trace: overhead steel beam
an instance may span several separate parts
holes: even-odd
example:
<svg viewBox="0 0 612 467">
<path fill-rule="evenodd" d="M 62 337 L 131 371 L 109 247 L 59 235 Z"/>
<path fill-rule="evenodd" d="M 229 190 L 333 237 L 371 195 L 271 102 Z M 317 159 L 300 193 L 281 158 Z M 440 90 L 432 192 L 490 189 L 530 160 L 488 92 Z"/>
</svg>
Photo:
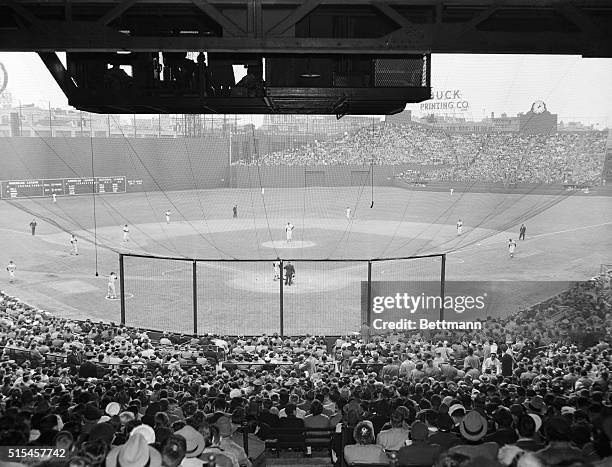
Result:
<svg viewBox="0 0 612 467">
<path fill-rule="evenodd" d="M 233 36 L 244 36 L 246 35 L 245 31 L 220 12 L 218 9 L 206 0 L 190 0 L 194 5 L 216 22 L 223 28 L 224 33 Z"/>
<path fill-rule="evenodd" d="M 37 17 L 28 10 L 18 3 L 12 0 L 1 0 L 0 5 L 4 3 L 7 6 L 15 12 L 15 13 L 28 22 L 35 28 L 41 30 L 46 30 L 44 23 L 41 19 Z"/>
<path fill-rule="evenodd" d="M 574 2 L 567 0 L 387 0 L 383 2 L 377 0 L 71 0 L 0 0 L 0 5 L 8 5 L 26 24 L 0 30 L 0 51 L 54 51 L 58 50 L 104 52 L 124 49 L 139 52 L 202 50 L 211 52 L 268 54 L 283 53 L 371 53 L 376 54 L 437 53 L 504 53 L 579 54 L 587 56 L 612 57 L 612 5 L 609 0 L 582 0 Z M 368 5 L 399 25 L 399 29 L 385 35 L 388 30 L 381 31 L 378 38 L 354 37 L 332 38 L 297 38 L 285 32 L 321 5 L 356 6 Z M 184 18 L 186 5 L 194 5 L 223 29 L 223 38 L 195 34 L 175 37 L 154 33 L 146 34 L 147 10 L 141 7 L 129 16 L 132 23 L 142 22 L 138 37 L 111 27 L 114 19 L 135 5 L 153 6 L 173 18 Z M 520 20 L 530 21 L 529 11 L 535 9 L 568 24 L 578 25 L 567 30 L 523 30 Z M 504 21 L 503 12 L 520 15 L 496 30 L 481 30 L 478 25 L 489 18 Z M 426 11 L 425 21 L 411 21 L 408 13 L 397 11 L 400 6 L 416 7 L 416 11 Z M 98 14 L 100 5 L 108 5 L 108 11 L 99 22 L 88 19 L 87 5 L 92 5 L 91 12 Z M 261 30 L 262 24 L 273 25 L 266 33 Z M 72 22 L 68 17 L 70 8 L 66 1 L 72 5 Z M 346 8 L 330 15 L 342 15 Z M 68 20 L 57 20 L 57 13 Z"/>
<path fill-rule="evenodd" d="M 509 0 L 504 0 L 502 5 L 529 8 L 555 8 L 561 4 L 572 4 L 580 7 L 584 6 L 605 8 L 610 6 L 609 0 Z M 444 6 L 469 7 L 477 6 L 486 7 L 494 3 L 502 3 L 502 0 L 385 0 L 389 5 L 404 6 L 436 6 L 440 3 Z M 321 0 L 321 5 L 370 5 L 376 0 Z M 289 6 L 294 5 L 299 6 L 303 4 L 305 0 L 261 0 L 262 4 L 268 6 Z M 190 4 L 193 0 L 138 0 L 139 3 L 148 4 L 174 4 L 178 5 Z M 246 0 L 210 0 L 210 4 L 216 6 L 246 6 Z M 43 3 L 39 0 L 18 0 L 18 3 L 26 5 L 63 5 L 64 0 L 47 0 Z M 103 3 L 116 4 L 121 0 L 72 0 L 74 4 L 84 5 L 91 4 L 99 5 Z"/>
<path fill-rule="evenodd" d="M 517 33 L 470 30 L 465 32 L 459 27 L 446 24 L 440 25 L 419 25 L 423 32 L 423 40 L 415 40 L 400 29 L 380 39 L 332 39 L 280 37 L 276 38 L 214 37 L 133 37 L 105 28 L 95 29 L 88 23 L 64 23 L 46 33 L 34 34 L 31 29 L 15 31 L 0 30 L 0 51 L 54 51 L 58 50 L 75 51 L 108 52 L 127 50 L 138 52 L 201 50 L 212 52 L 272 54 L 279 53 L 297 53 L 390 54 L 457 53 L 514 53 L 537 54 L 570 54 L 594 57 L 612 57 L 612 42 L 603 34 L 557 32 Z M 81 39 L 87 33 L 86 42 Z M 456 39 L 461 34 L 461 40 Z"/>
<path fill-rule="evenodd" d="M 139 1 L 137 0 L 123 0 L 122 2 L 110 10 L 103 16 L 97 21 L 101 24 L 108 25 L 112 21 L 122 14 Z"/>
<path fill-rule="evenodd" d="M 77 91 L 77 87 L 72 80 L 68 72 L 55 52 L 39 52 L 38 54 L 41 59 L 66 96 L 70 99 L 74 97 Z"/>
<path fill-rule="evenodd" d="M 412 37 L 416 40 L 423 39 L 423 31 L 420 29 L 415 27 L 414 23 L 410 21 L 393 8 L 386 3 L 373 2 L 373 5 L 382 13 L 397 24 L 402 28 L 404 32 Z"/>
<path fill-rule="evenodd" d="M 321 2 L 321 0 L 308 0 L 297 8 L 285 18 L 268 30 L 266 34 L 272 36 L 281 35 L 316 8 Z"/>
</svg>

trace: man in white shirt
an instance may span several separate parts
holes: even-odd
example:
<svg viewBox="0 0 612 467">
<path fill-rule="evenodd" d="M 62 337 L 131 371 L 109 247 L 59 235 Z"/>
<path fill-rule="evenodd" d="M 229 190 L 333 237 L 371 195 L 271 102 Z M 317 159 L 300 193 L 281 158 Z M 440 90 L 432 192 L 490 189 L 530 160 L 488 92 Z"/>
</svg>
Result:
<svg viewBox="0 0 612 467">
<path fill-rule="evenodd" d="M 482 370 L 483 374 L 487 369 L 491 370 L 491 374 L 500 375 L 502 371 L 501 361 L 497 357 L 496 353 L 491 353 L 491 356 L 485 359 L 483 365 Z"/>
</svg>

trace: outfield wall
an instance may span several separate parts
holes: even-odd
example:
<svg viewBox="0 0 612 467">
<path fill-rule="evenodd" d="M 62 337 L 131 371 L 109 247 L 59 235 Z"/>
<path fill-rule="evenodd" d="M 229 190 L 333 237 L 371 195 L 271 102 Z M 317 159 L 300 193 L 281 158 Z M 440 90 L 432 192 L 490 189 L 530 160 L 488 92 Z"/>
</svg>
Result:
<svg viewBox="0 0 612 467">
<path fill-rule="evenodd" d="M 226 139 L 213 136 L 202 138 L 91 138 L 36 138 L 22 137 L 0 138 L 0 180 L 14 180 L 47 179 L 92 176 L 92 151 L 95 176 L 125 176 L 127 180 L 127 191 L 179 190 L 228 187 L 229 181 L 229 146 Z"/>
<path fill-rule="evenodd" d="M 372 181 L 371 165 L 337 165 L 297 166 L 250 166 L 234 165 L 231 169 L 231 188 L 256 188 L 260 186 L 265 187 L 288 188 L 299 188 L 313 186 L 357 186 L 370 185 Z M 384 166 L 374 165 L 373 184 L 393 186 L 394 182 L 394 175 L 407 170 L 429 170 L 431 167 L 415 164 L 401 164 Z"/>
</svg>

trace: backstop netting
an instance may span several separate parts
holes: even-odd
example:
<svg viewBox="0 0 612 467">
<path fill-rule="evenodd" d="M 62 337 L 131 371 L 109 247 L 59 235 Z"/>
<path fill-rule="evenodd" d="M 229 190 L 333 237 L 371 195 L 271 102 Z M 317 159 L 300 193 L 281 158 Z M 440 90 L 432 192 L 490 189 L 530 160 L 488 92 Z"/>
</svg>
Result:
<svg viewBox="0 0 612 467">
<path fill-rule="evenodd" d="M 275 276 L 273 261 L 263 260 L 232 261 L 171 258 L 124 254 L 120 255 L 123 273 L 122 324 L 163 331 L 193 334 L 254 335 L 278 333 L 282 335 L 342 335 L 358 332 L 363 322 L 371 324 L 376 315 L 372 310 L 372 298 L 381 293 L 393 295 L 397 291 L 409 290 L 413 293 L 440 293 L 443 277 L 440 255 L 409 259 L 371 260 L 280 260 L 282 277 Z M 296 273 L 288 284 L 286 272 L 291 265 Z"/>
<path fill-rule="evenodd" d="M 123 256 L 122 299 L 128 320 L 124 319 L 124 313 L 121 320 L 132 326 L 150 329 L 183 333 L 189 333 L 193 332 L 192 295 L 192 262 L 168 259 L 162 261 L 154 258 Z"/>
</svg>

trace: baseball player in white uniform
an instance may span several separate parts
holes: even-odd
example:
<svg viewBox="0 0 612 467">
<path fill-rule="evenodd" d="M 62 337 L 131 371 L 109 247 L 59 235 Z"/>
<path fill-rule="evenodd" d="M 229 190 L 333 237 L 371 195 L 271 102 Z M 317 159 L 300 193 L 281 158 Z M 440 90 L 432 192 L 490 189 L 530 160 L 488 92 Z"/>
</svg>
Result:
<svg viewBox="0 0 612 467">
<path fill-rule="evenodd" d="M 289 221 L 285 227 L 286 233 L 286 239 L 287 243 L 290 243 L 292 240 L 292 232 L 294 229 L 294 227 Z"/>
<path fill-rule="evenodd" d="M 117 275 L 113 272 L 111 272 L 108 277 L 107 291 L 107 295 L 106 298 L 109 299 L 115 299 L 117 298 L 116 293 L 116 289 L 115 284 L 117 280 Z"/>
<path fill-rule="evenodd" d="M 70 239 L 71 249 L 71 255 L 78 255 L 78 252 L 77 239 L 74 234 L 72 234 Z"/>
<path fill-rule="evenodd" d="M 457 222 L 456 227 L 457 231 L 457 235 L 461 235 L 462 233 L 463 228 L 463 224 L 461 219 L 460 218 Z"/>
<path fill-rule="evenodd" d="M 15 278 L 16 265 L 14 264 L 12 260 L 11 259 L 8 263 L 7 268 L 6 268 L 9 274 L 9 282 L 14 282 Z"/>
<path fill-rule="evenodd" d="M 129 228 L 127 224 L 125 224 L 122 230 L 123 232 L 123 242 L 125 242 L 129 241 Z"/>
<path fill-rule="evenodd" d="M 165 213 L 166 223 L 168 224 L 170 223 L 170 219 L 171 211 L 169 210 L 168 209 Z"/>
<path fill-rule="evenodd" d="M 517 245 L 516 242 L 511 239 L 509 239 L 508 249 L 510 258 L 513 258 L 514 256 L 515 250 Z"/>
</svg>

